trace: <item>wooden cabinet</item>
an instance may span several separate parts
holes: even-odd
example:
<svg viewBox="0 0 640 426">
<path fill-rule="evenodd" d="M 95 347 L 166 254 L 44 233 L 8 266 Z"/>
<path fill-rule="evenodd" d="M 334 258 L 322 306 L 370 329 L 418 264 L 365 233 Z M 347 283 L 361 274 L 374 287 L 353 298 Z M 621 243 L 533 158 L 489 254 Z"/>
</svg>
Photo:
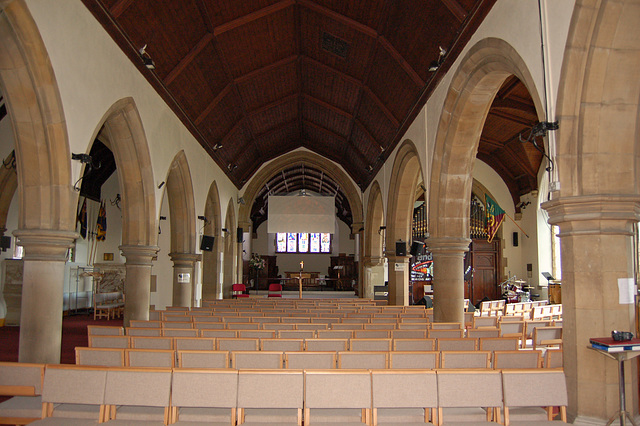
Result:
<svg viewBox="0 0 640 426">
<path fill-rule="evenodd" d="M 336 290 L 352 290 L 352 281 L 358 282 L 358 265 L 353 256 L 340 255 L 340 256 L 331 256 L 331 266 L 329 267 L 328 274 L 329 277 L 336 280 L 335 285 Z"/>
<path fill-rule="evenodd" d="M 265 268 L 264 268 L 258 272 L 258 290 L 267 290 L 270 283 L 279 283 L 278 274 L 278 268 L 276 262 L 277 256 L 262 255 L 261 257 L 265 262 Z M 243 261 L 243 282 L 248 288 L 255 289 L 256 271 L 250 268 L 248 261 Z"/>
</svg>

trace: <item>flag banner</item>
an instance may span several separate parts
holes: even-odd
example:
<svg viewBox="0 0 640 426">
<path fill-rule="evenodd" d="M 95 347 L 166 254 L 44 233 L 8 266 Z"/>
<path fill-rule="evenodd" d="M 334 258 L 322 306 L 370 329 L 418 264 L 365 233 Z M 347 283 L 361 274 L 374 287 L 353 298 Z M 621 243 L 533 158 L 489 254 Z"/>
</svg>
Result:
<svg viewBox="0 0 640 426">
<path fill-rule="evenodd" d="M 99 212 L 97 220 L 96 235 L 96 241 L 105 241 L 106 238 L 107 222 L 105 204 L 104 200 L 100 206 Z"/>
<path fill-rule="evenodd" d="M 486 231 L 488 235 L 488 242 L 491 242 L 505 218 L 505 212 L 495 201 L 485 194 L 486 206 Z"/>
<path fill-rule="evenodd" d="M 76 227 L 78 222 L 80 223 L 80 234 L 84 240 L 87 236 L 87 209 L 86 196 L 85 198 L 82 205 L 80 210 L 77 215 Z"/>
</svg>

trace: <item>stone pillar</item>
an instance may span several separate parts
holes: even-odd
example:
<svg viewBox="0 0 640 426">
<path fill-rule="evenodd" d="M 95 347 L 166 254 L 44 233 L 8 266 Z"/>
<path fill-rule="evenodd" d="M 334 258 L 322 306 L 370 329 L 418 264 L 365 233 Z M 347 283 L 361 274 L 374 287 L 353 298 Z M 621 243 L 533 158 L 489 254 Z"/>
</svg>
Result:
<svg viewBox="0 0 640 426">
<path fill-rule="evenodd" d="M 24 249 L 24 266 L 20 324 L 19 357 L 19 362 L 46 363 L 60 363 L 65 267 L 68 250 L 73 246 L 73 242 L 78 236 L 77 232 L 68 231 L 20 229 L 13 232 Z"/>
<path fill-rule="evenodd" d="M 194 271 L 194 265 L 201 257 L 200 255 L 191 253 L 168 253 L 174 264 L 173 271 L 173 299 L 172 306 L 191 307 L 196 283 Z"/>
<path fill-rule="evenodd" d="M 542 208 L 549 212 L 549 223 L 560 227 L 562 272 L 563 334 L 564 370 L 566 375 L 569 400 L 568 415 L 578 423 L 591 422 L 593 418 L 604 420 L 609 418 L 619 409 L 617 362 L 589 349 L 589 337 L 609 337 L 612 330 L 635 331 L 635 304 L 619 304 L 618 278 L 634 278 L 633 226 L 640 218 L 640 196 L 586 196 L 563 197 L 543 204 Z M 626 406 L 632 417 L 638 414 L 638 381 L 637 362 L 626 362 Z"/>
<path fill-rule="evenodd" d="M 363 260 L 364 248 L 364 223 L 360 222 L 356 223 L 353 223 L 351 227 L 351 233 L 355 236 L 356 242 L 356 246 L 355 261 L 358 262 L 358 280 L 357 285 L 358 293 L 358 297 L 362 298 L 366 296 L 364 296 L 364 264 Z"/>
<path fill-rule="evenodd" d="M 433 254 L 433 279 L 432 283 L 434 296 L 434 322 L 457 322 L 464 323 L 464 253 L 468 251 L 471 240 L 467 238 L 444 237 L 442 238 L 430 238 L 427 242 L 428 248 Z"/>
<path fill-rule="evenodd" d="M 399 256 L 389 253 L 387 256 L 389 269 L 388 274 L 389 287 L 388 298 L 388 304 L 391 305 L 407 306 L 409 301 L 409 278 L 410 256 Z"/>
<path fill-rule="evenodd" d="M 384 286 L 384 257 L 362 257 L 363 269 L 363 291 L 362 298 L 374 299 L 375 286 Z"/>
<path fill-rule="evenodd" d="M 119 247 L 126 259 L 125 266 L 126 270 L 126 274 L 124 286 L 125 300 L 124 327 L 128 327 L 131 320 L 149 320 L 150 282 L 152 261 L 156 257 L 159 247 L 155 246 L 133 245 L 125 245 Z"/>
</svg>

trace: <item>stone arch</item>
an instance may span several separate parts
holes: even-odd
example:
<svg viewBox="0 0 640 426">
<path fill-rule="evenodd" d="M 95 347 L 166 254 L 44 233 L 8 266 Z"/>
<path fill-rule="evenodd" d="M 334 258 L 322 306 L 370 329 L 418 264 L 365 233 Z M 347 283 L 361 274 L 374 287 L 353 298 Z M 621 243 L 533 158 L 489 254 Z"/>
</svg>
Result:
<svg viewBox="0 0 640 426">
<path fill-rule="evenodd" d="M 236 242 L 236 217 L 234 209 L 235 204 L 233 198 L 231 198 L 228 203 L 225 221 L 225 228 L 228 232 L 223 232 L 224 243 L 223 276 L 223 284 L 221 290 L 222 297 L 231 298 L 231 286 L 234 284 L 237 277 L 236 271 L 237 267 L 237 250 L 238 248 Z"/>
<path fill-rule="evenodd" d="M 0 169 L 0 188 L 3 188 L 0 192 L 0 236 L 3 236 L 6 231 L 6 223 L 9 209 L 17 189 L 17 172 L 15 167 L 9 167 L 9 168 L 2 166 Z M 12 157 L 15 159 L 13 151 L 6 160 L 10 162 Z"/>
<path fill-rule="evenodd" d="M 454 75 L 446 96 L 437 130 L 430 181 L 429 208 L 429 230 L 432 238 L 453 238 L 468 239 L 469 234 L 468 213 L 472 181 L 472 171 L 484 122 L 495 95 L 506 78 L 514 74 L 525 85 L 532 97 L 537 111 L 543 111 L 542 104 L 535 88 L 534 81 L 523 60 L 512 46 L 503 40 L 494 38 L 488 38 L 480 41 L 472 47 L 462 60 Z"/>
<path fill-rule="evenodd" d="M 544 111 L 532 77 L 524 61 L 512 46 L 502 39 L 488 38 L 480 41 L 469 50 L 455 72 L 445 98 L 437 130 L 432 165 L 428 211 L 430 239 L 426 242 L 433 255 L 434 307 L 434 320 L 439 321 L 464 322 L 464 284 L 463 269 L 464 255 L 469 245 L 469 206 L 473 179 L 472 172 L 485 119 L 496 94 L 506 78 L 514 74 L 525 86 L 531 95 L 537 111 Z"/>
<path fill-rule="evenodd" d="M 210 186 L 205 204 L 205 208 L 204 215 L 206 219 L 204 227 L 204 235 L 214 236 L 214 246 L 212 251 L 203 251 L 202 268 L 203 266 L 202 289 L 202 300 L 215 300 L 218 296 L 218 287 L 221 282 L 220 275 L 220 269 L 219 254 L 222 250 L 222 245 L 220 241 L 221 218 L 221 214 L 219 192 L 215 180 Z"/>
<path fill-rule="evenodd" d="M 62 104 L 54 72 L 45 46 L 36 25 L 23 0 L 17 0 L 12 2 L 3 2 L 0 18 L 0 86 L 6 98 L 6 103 L 14 131 L 18 179 L 19 209 L 19 221 L 18 226 L 21 231 L 32 230 L 66 231 L 70 232 L 66 239 L 72 241 L 75 227 L 75 210 L 73 201 L 76 197 L 71 184 L 71 165 L 67 131 Z"/>
<path fill-rule="evenodd" d="M 406 139 L 398 149 L 393 165 L 390 180 L 387 208 L 386 249 L 390 263 L 404 263 L 404 269 L 398 272 L 394 266 L 394 271 L 389 270 L 389 304 L 402 305 L 408 305 L 408 256 L 404 255 L 399 255 L 396 251 L 395 243 L 400 240 L 404 241 L 406 245 L 411 239 L 412 214 L 416 195 L 416 188 L 422 173 L 419 156 L 416 148 L 412 141 Z"/>
<path fill-rule="evenodd" d="M 122 200 L 122 246 L 155 246 L 157 242 L 157 220 L 155 212 L 155 186 L 148 144 L 140 116 L 133 98 L 127 97 L 115 102 L 104 116 L 102 128 L 103 135 L 108 141 L 116 162 Z"/>
<path fill-rule="evenodd" d="M 618 277 L 637 277 L 636 252 L 634 248 L 634 227 L 640 219 L 640 203 L 638 177 L 640 169 L 640 82 L 637 77 L 638 59 L 640 55 L 639 9 L 637 2 L 627 0 L 603 2 L 576 2 L 569 30 L 560 81 L 557 108 L 560 127 L 557 133 L 556 165 L 561 188 L 541 207 L 549 212 L 549 224 L 558 225 L 560 230 L 562 267 L 563 339 L 563 353 L 568 392 L 568 418 L 578 423 L 592 419 L 607 419 L 619 410 L 618 390 L 610 384 L 617 381 L 618 369 L 583 344 L 592 335 L 606 335 L 613 329 L 635 329 L 637 325 L 634 304 L 618 304 Z M 638 414 L 638 378 L 637 365 L 632 363 L 626 382 L 627 408 L 632 418 Z"/>
<path fill-rule="evenodd" d="M 251 224 L 250 214 L 253 203 L 258 192 L 273 175 L 288 167 L 298 164 L 307 164 L 322 170 L 341 186 L 349 202 L 353 217 L 353 223 L 362 223 L 363 219 L 363 211 L 359 188 L 358 190 L 348 176 L 340 167 L 320 155 L 307 151 L 296 151 L 282 156 L 269 163 L 256 173 L 254 177 L 248 185 L 243 194 L 246 203 L 241 205 L 238 212 L 238 223 Z"/>
<path fill-rule="evenodd" d="M 371 186 L 368 199 L 366 206 L 367 210 L 365 223 L 364 248 L 364 266 L 365 270 L 363 298 L 374 298 L 374 285 L 384 285 L 384 276 L 379 271 L 384 268 L 383 237 L 381 233 L 380 227 L 384 225 L 384 215 L 383 196 L 377 179 Z"/>
<path fill-rule="evenodd" d="M 195 253 L 196 221 L 194 194 L 190 170 L 184 150 L 177 153 L 172 162 L 169 171 L 166 182 L 168 199 L 170 212 L 171 232 L 171 253 Z"/>
</svg>

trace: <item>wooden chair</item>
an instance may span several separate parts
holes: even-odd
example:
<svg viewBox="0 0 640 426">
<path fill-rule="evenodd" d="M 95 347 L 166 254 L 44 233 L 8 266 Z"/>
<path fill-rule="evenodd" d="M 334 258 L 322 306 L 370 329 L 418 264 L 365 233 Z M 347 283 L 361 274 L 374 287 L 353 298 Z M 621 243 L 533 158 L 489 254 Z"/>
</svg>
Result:
<svg viewBox="0 0 640 426">
<path fill-rule="evenodd" d="M 389 351 L 369 351 L 363 352 L 347 351 L 345 352 L 338 352 L 338 369 L 379 369 L 388 368 Z"/>
<path fill-rule="evenodd" d="M 124 331 L 123 327 L 115 326 L 105 326 L 87 325 L 87 331 L 88 335 L 113 335 L 118 336 L 124 335 Z"/>
<path fill-rule="evenodd" d="M 216 338 L 190 337 L 174 337 L 174 350 L 208 350 L 213 351 L 216 347 Z"/>
<path fill-rule="evenodd" d="M 392 339 L 384 338 L 353 338 L 349 340 L 349 351 L 390 351 L 392 348 Z"/>
<path fill-rule="evenodd" d="M 132 336 L 130 343 L 130 348 L 139 349 L 150 349 L 169 350 L 173 350 L 173 337 L 160 337 L 138 336 Z"/>
<path fill-rule="evenodd" d="M 194 424 L 217 424 L 236 425 L 236 415 L 238 380 L 238 374 L 237 370 L 223 369 L 216 370 L 190 369 L 174 369 L 172 376 L 171 395 L 171 423 L 182 422 L 199 422 Z"/>
<path fill-rule="evenodd" d="M 435 371 L 397 370 L 371 370 L 372 401 L 372 425 L 394 424 L 411 425 L 417 425 L 432 422 L 437 425 L 437 380 Z"/>
<path fill-rule="evenodd" d="M 391 351 L 389 354 L 389 369 L 434 369 L 439 368 L 440 352 L 436 351 Z"/>
<path fill-rule="evenodd" d="M 342 351 L 346 351 L 348 348 L 348 339 L 305 339 L 305 351 L 310 351 L 314 352 L 321 351 L 331 351 L 335 352 Z"/>
<path fill-rule="evenodd" d="M 130 336 L 120 336 L 98 335 L 88 335 L 88 341 L 89 347 L 112 348 L 120 348 L 122 349 L 130 347 Z"/>
<path fill-rule="evenodd" d="M 473 351 L 477 350 L 478 343 L 477 339 L 471 338 L 439 338 L 436 340 L 437 344 L 437 350 L 442 351 Z"/>
<path fill-rule="evenodd" d="M 562 349 L 546 349 L 544 356 L 544 368 L 563 368 L 563 353 Z"/>
<path fill-rule="evenodd" d="M 484 351 L 509 350 L 517 350 L 520 346 L 520 342 L 519 338 L 488 337 L 479 337 L 479 350 Z"/>
<path fill-rule="evenodd" d="M 472 422 L 476 425 L 494 421 L 500 423 L 501 417 L 500 408 L 503 404 L 502 380 L 500 371 L 492 370 L 479 371 L 467 370 L 437 370 L 438 420 L 440 424 Z"/>
<path fill-rule="evenodd" d="M 23 425 L 34 421 L 42 417 L 42 401 L 41 397 L 45 368 L 44 364 L 8 362 L 0 362 L 0 396 L 10 396 L 11 398 L 0 403 L 0 423 L 7 424 Z"/>
<path fill-rule="evenodd" d="M 301 352 L 284 352 L 284 363 L 286 369 L 335 369 L 337 366 L 337 352 L 311 352 L 307 351 Z"/>
<path fill-rule="evenodd" d="M 540 369 L 536 370 L 514 370 L 502 372 L 502 383 L 504 395 L 505 426 L 520 424 L 518 420 L 524 420 L 529 424 L 544 425 L 553 423 L 553 407 L 559 407 L 560 421 L 566 423 L 566 408 L 568 401 L 565 375 L 562 370 Z"/>
<path fill-rule="evenodd" d="M 246 351 L 250 350 L 257 351 L 259 350 L 259 339 L 255 338 L 217 338 L 217 350 L 222 351 Z"/>
<path fill-rule="evenodd" d="M 231 362 L 232 368 L 240 370 L 241 369 L 283 369 L 283 352 L 273 351 L 231 351 Z"/>
<path fill-rule="evenodd" d="M 369 370 L 308 370 L 304 371 L 305 383 L 305 405 L 304 412 L 305 426 L 317 423 L 328 424 L 332 423 L 339 424 L 370 424 L 371 412 L 371 382 Z"/>
<path fill-rule="evenodd" d="M 491 352 L 485 351 L 441 351 L 441 369 L 489 369 L 491 365 L 490 364 Z"/>
<path fill-rule="evenodd" d="M 518 350 L 514 351 L 495 351 L 493 355 L 493 369 L 533 369 L 542 367 L 542 359 L 541 352 L 537 350 Z"/>
<path fill-rule="evenodd" d="M 432 351 L 436 350 L 436 339 L 397 339 L 393 338 L 393 351 Z"/>
<path fill-rule="evenodd" d="M 75 361 L 76 365 L 81 365 L 121 367 L 125 366 L 125 349 L 115 348 L 101 348 L 75 347 Z"/>
<path fill-rule="evenodd" d="M 153 368 L 137 368 L 128 367 L 124 368 L 112 368 L 108 370 L 104 395 L 104 403 L 106 407 L 105 420 L 117 419 L 124 424 L 138 420 L 161 422 L 168 424 L 170 420 L 170 406 L 172 375 L 171 369 Z M 149 392 L 150 388 L 154 390 Z"/>
<path fill-rule="evenodd" d="M 249 370 L 241 370 L 238 374 L 238 396 L 237 400 L 238 412 L 238 425 L 267 423 L 285 426 L 301 426 L 304 394 L 303 370 L 283 370 L 279 371 Z"/>
<path fill-rule="evenodd" d="M 212 351 L 190 350 L 177 350 L 178 362 L 178 368 L 229 368 L 229 351 Z"/>
<path fill-rule="evenodd" d="M 538 327 L 534 329 L 533 336 L 533 349 L 536 349 L 540 347 L 553 347 L 557 346 L 562 347 L 562 327 Z"/>
<path fill-rule="evenodd" d="M 147 349 L 125 349 L 125 366 L 130 367 L 146 367 L 173 368 L 175 365 L 175 350 Z"/>
<path fill-rule="evenodd" d="M 265 351 L 303 351 L 304 347 L 304 339 L 278 339 L 275 338 L 271 339 L 260 339 L 260 350 Z"/>
</svg>

